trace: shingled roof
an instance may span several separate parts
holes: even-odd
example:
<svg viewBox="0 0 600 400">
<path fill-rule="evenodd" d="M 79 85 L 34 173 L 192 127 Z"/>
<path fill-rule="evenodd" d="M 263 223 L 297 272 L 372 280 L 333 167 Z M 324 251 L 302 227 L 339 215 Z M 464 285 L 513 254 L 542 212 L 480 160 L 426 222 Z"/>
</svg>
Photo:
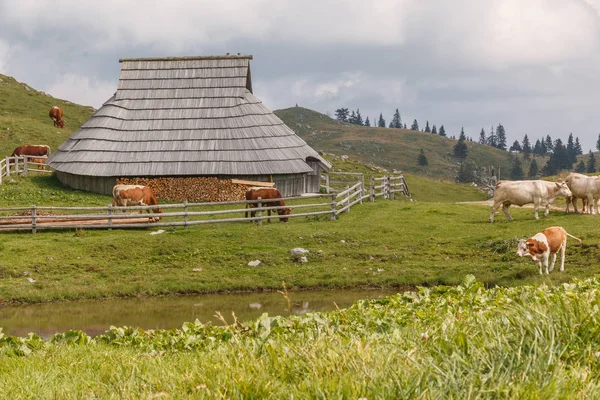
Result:
<svg viewBox="0 0 600 400">
<path fill-rule="evenodd" d="M 50 166 L 60 172 L 90 176 L 130 176 L 241 175 L 300 174 L 314 171 L 305 161 L 309 159 L 318 160 L 326 169 L 331 166 L 323 159 L 253 95 L 249 61 L 253 58 L 247 55 L 226 55 L 228 56 L 121 59 L 121 71 L 117 92 L 53 153 L 47 162 Z"/>
</svg>

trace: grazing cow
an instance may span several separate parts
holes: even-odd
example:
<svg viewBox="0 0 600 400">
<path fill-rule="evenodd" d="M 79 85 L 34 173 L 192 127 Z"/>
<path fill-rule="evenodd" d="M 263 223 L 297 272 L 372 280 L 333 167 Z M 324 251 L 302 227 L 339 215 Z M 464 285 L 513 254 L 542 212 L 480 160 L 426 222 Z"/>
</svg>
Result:
<svg viewBox="0 0 600 400">
<path fill-rule="evenodd" d="M 583 202 L 587 201 L 587 208 L 584 202 L 583 213 L 588 212 L 591 214 L 594 213 L 594 204 L 600 197 L 600 181 L 597 176 L 588 176 L 577 173 L 570 173 L 565 180 L 574 197 L 585 199 Z M 579 212 L 575 203 L 574 208 L 575 212 Z M 596 208 L 599 206 L 596 203 Z M 597 209 L 595 213 L 598 213 Z"/>
<path fill-rule="evenodd" d="M 285 206 L 285 202 L 282 200 L 273 200 L 271 199 L 281 199 L 282 197 L 281 193 L 275 188 L 270 188 L 254 187 L 256 188 L 251 188 L 245 193 L 246 200 L 258 200 L 259 196 L 261 199 L 261 207 L 268 207 Z M 276 209 L 278 215 L 283 216 L 290 214 L 290 208 L 283 209 Z M 251 204 L 246 204 L 246 208 L 255 208 L 259 205 L 256 203 Z M 280 222 L 288 222 L 289 218 L 287 217 L 280 217 Z M 255 217 L 255 210 L 250 212 L 251 217 Z M 269 218 L 271 215 L 271 210 L 267 210 Z M 246 211 L 245 218 L 248 218 L 248 211 Z M 271 223 L 270 218 L 266 222 Z M 263 201 L 265 200 L 272 200 L 272 201 Z"/>
<path fill-rule="evenodd" d="M 158 201 L 151 188 L 147 186 L 137 185 L 124 185 L 118 184 L 113 187 L 113 199 L 112 206 L 153 206 L 158 205 Z M 154 208 L 153 213 L 162 213 L 161 208 Z M 160 217 L 151 218 L 152 221 L 158 221 Z M 150 213 L 149 208 L 146 212 Z M 139 213 L 143 213 L 142 209 Z"/>
<path fill-rule="evenodd" d="M 63 112 L 61 108 L 56 106 L 54 106 L 50 109 L 49 114 L 49 116 L 53 121 L 55 127 L 64 128 L 65 124 L 65 122 L 62 118 L 63 116 Z"/>
<path fill-rule="evenodd" d="M 546 274 L 553 270 L 555 264 L 558 251 L 561 250 L 561 263 L 560 272 L 564 271 L 564 266 L 567 236 L 571 237 L 581 243 L 580 239 L 566 232 L 564 228 L 558 226 L 554 226 L 543 230 L 532 237 L 528 239 L 522 239 L 519 241 L 517 255 L 522 257 L 528 255 L 532 257 L 532 260 L 537 262 L 539 267 L 539 273 L 542 274 L 542 261 L 544 265 Z M 548 261 L 551 254 L 553 258 L 550 268 L 548 268 Z"/>
<path fill-rule="evenodd" d="M 567 197 L 573 195 L 565 182 L 551 182 L 540 180 L 510 181 L 501 181 L 496 184 L 496 189 L 494 195 L 492 208 L 489 221 L 493 223 L 495 211 L 502 205 L 504 213 L 509 221 L 513 220 L 509 212 L 510 205 L 516 205 L 521 206 L 532 203 L 534 204 L 534 210 L 535 220 L 539 219 L 538 212 L 540 206 L 546 206 L 544 216 L 548 216 L 550 204 L 558 197 Z"/>
<path fill-rule="evenodd" d="M 46 156 L 50 155 L 50 147 L 46 145 L 23 145 L 15 148 L 11 156 L 11 157 L 18 156 L 24 156 L 24 155 L 37 157 Z"/>
<path fill-rule="evenodd" d="M 37 169 L 40 170 L 45 170 L 45 167 L 46 157 L 42 158 L 30 158 L 29 161 L 37 164 Z"/>
</svg>

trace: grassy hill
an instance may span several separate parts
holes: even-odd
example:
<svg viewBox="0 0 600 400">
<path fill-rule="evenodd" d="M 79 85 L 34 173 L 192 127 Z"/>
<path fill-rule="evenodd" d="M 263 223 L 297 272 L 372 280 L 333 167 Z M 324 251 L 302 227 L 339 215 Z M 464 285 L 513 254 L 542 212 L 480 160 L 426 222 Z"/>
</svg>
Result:
<svg viewBox="0 0 600 400">
<path fill-rule="evenodd" d="M 276 110 L 275 114 L 280 118 L 312 147 L 323 152 L 350 156 L 366 163 L 375 164 L 390 169 L 396 169 L 433 178 L 453 180 L 457 176 L 458 166 L 452 154 L 456 140 L 432 134 L 404 129 L 394 129 L 371 127 L 364 127 L 340 122 L 320 113 L 301 107 L 293 107 L 288 109 Z M 510 153 L 474 142 L 467 142 L 469 153 L 468 158 L 478 165 L 500 167 L 501 172 L 510 171 L 512 157 Z M 420 149 L 424 149 L 428 162 L 428 166 L 422 167 L 416 164 Z M 502 178 L 506 179 L 509 175 L 502 173 Z"/>
<path fill-rule="evenodd" d="M 58 99 L 30 87 L 26 84 L 17 81 L 11 77 L 0 74 L 0 157 L 10 156 L 15 147 L 25 144 L 44 144 L 49 145 L 53 151 L 72 133 L 95 112 L 92 107 L 78 105 L 65 100 Z M 66 125 L 64 129 L 55 128 L 52 121 L 48 115 L 49 109 L 55 105 L 62 108 Z"/>
</svg>

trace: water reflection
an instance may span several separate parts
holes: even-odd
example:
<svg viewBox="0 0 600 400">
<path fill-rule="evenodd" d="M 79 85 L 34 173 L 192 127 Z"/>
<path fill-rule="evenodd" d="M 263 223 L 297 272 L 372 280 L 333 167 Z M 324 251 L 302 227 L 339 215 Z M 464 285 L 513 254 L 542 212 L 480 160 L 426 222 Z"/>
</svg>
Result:
<svg viewBox="0 0 600 400">
<path fill-rule="evenodd" d="M 215 315 L 218 310 L 229 323 L 233 322 L 232 311 L 241 322 L 257 318 L 264 313 L 271 315 L 289 315 L 287 301 L 279 292 L 263 293 L 223 294 L 138 298 L 54 303 L 4 307 L 0 307 L 0 326 L 5 334 L 23 336 L 32 331 L 45 337 L 72 329 L 81 330 L 92 336 L 103 333 L 111 326 L 136 326 L 145 329 L 165 329 L 180 328 L 183 322 L 196 320 L 217 325 L 223 324 Z M 301 315 L 310 312 L 335 310 L 336 306 L 344 309 L 359 299 L 374 299 L 397 293 L 398 290 L 336 290 L 328 291 L 288 292 L 292 305 L 291 314 Z"/>
</svg>

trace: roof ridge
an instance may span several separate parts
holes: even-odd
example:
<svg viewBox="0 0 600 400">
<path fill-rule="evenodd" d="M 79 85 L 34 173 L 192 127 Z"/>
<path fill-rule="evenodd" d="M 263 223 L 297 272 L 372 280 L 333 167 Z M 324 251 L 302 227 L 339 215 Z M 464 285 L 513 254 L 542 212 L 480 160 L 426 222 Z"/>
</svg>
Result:
<svg viewBox="0 0 600 400">
<path fill-rule="evenodd" d="M 123 58 L 119 59 L 120 63 L 124 62 L 137 61 L 180 61 L 203 60 L 209 60 L 232 59 L 245 59 L 252 60 L 254 56 L 250 55 L 242 55 L 239 53 L 236 55 L 230 55 L 228 52 L 226 55 L 206 56 L 186 56 L 164 57 L 135 58 Z"/>
</svg>

